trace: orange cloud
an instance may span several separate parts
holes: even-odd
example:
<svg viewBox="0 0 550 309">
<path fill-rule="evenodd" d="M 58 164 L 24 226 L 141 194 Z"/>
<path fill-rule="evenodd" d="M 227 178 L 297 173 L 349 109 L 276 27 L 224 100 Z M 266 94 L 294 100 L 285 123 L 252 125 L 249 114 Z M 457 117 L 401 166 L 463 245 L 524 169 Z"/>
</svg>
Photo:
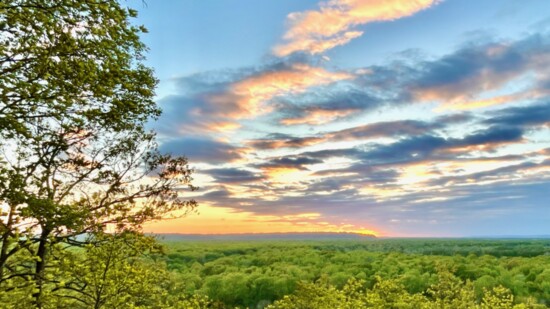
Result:
<svg viewBox="0 0 550 309">
<path fill-rule="evenodd" d="M 440 106 L 436 110 L 440 111 L 445 110 L 469 110 L 494 106 L 518 101 L 519 100 L 525 100 L 536 99 L 548 95 L 545 93 L 528 91 L 530 92 L 522 92 L 506 95 L 497 96 L 489 98 L 470 101 L 453 100 Z"/>
<path fill-rule="evenodd" d="M 363 32 L 350 30 L 352 27 L 372 22 L 393 20 L 412 15 L 435 4 L 438 0 L 332 0 L 321 2 L 319 10 L 292 13 L 287 16 L 290 27 L 284 36 L 285 43 L 274 48 L 274 54 L 278 56 L 285 56 L 298 51 L 304 51 L 314 54 L 321 53 L 337 46 L 346 44 L 353 39 L 361 36 Z"/>
<path fill-rule="evenodd" d="M 440 153 L 445 154 L 451 154 L 458 155 L 462 154 L 462 155 L 474 152 L 493 152 L 499 149 L 509 145 L 516 145 L 527 142 L 524 138 L 520 140 L 499 142 L 487 142 L 483 144 L 475 145 L 459 146 L 447 148 L 439 151 Z"/>
<path fill-rule="evenodd" d="M 294 167 L 264 167 L 263 170 L 268 179 L 274 182 L 279 183 L 294 183 L 302 181 L 309 178 L 311 172 Z"/>
<path fill-rule="evenodd" d="M 344 45 L 348 43 L 352 40 L 356 38 L 361 36 L 364 32 L 356 31 L 349 31 L 337 36 L 332 38 L 321 40 L 313 38 L 303 38 L 286 45 L 280 45 L 274 48 L 274 53 L 278 56 L 285 56 L 297 51 L 307 51 L 312 54 L 318 54 L 333 48 L 337 46 Z"/>
<path fill-rule="evenodd" d="M 506 95 L 502 96 L 499 96 L 487 99 L 478 100 L 476 101 L 464 102 L 447 106 L 452 110 L 468 110 L 472 109 L 488 107 L 505 103 L 518 99 L 518 95 Z"/>
<path fill-rule="evenodd" d="M 372 197 L 379 201 L 384 200 L 389 200 L 393 198 L 399 197 L 407 194 L 407 192 L 400 188 L 382 188 L 371 185 L 369 185 L 359 188 L 358 187 L 359 194 Z"/>
<path fill-rule="evenodd" d="M 253 76 L 237 82 L 230 86 L 230 90 L 226 93 L 209 97 L 209 101 L 215 105 L 227 107 L 222 109 L 226 116 L 233 118 L 248 118 L 259 114 L 263 114 L 271 110 L 265 103 L 278 96 L 293 94 L 304 93 L 309 87 L 324 85 L 343 80 L 353 78 L 353 75 L 341 72 L 331 72 L 319 67 L 314 67 L 304 64 L 294 64 L 290 69 L 279 71 L 266 72 L 262 74 Z"/>
<path fill-rule="evenodd" d="M 221 132 L 233 131 L 238 129 L 242 126 L 241 125 L 237 123 L 226 121 L 222 121 L 220 122 L 216 122 L 208 123 L 207 128 L 212 131 Z"/>
</svg>

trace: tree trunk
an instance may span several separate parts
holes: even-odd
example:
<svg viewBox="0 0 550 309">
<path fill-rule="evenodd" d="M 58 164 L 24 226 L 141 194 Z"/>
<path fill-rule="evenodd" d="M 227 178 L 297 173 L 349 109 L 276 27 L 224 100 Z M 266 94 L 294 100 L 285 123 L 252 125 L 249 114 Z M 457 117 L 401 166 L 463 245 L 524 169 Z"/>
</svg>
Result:
<svg viewBox="0 0 550 309">
<path fill-rule="evenodd" d="M 10 246 L 10 238 L 12 233 L 13 221 L 13 214 L 15 210 L 13 206 L 10 206 L 8 217 L 5 225 L 6 231 L 2 235 L 2 241 L 0 251 L 0 282 L 2 281 L 4 274 L 4 267 L 7 262 L 8 258 L 8 249 Z"/>
<path fill-rule="evenodd" d="M 44 276 L 46 260 L 48 239 L 51 229 L 47 228 L 43 228 L 42 232 L 40 236 L 37 252 L 35 256 L 38 258 L 35 265 L 35 271 L 34 278 L 36 286 L 37 291 L 33 295 L 33 301 L 37 309 L 38 308 L 42 308 L 43 306 L 41 297 L 44 283 Z"/>
</svg>

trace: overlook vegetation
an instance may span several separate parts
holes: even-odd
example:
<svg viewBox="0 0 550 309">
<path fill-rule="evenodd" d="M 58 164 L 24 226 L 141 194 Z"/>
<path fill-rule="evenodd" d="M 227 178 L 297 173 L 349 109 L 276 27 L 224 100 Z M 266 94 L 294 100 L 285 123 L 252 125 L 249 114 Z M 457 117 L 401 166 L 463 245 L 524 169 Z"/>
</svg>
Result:
<svg viewBox="0 0 550 309">
<path fill-rule="evenodd" d="M 141 225 L 149 221 L 160 218 L 176 210 L 186 211 L 196 206 L 194 201 L 184 199 L 178 192 L 187 187 L 192 190 L 190 170 L 185 157 L 172 157 L 158 152 L 154 133 L 144 128 L 147 122 L 159 116 L 161 111 L 153 99 L 157 81 L 151 69 L 143 64 L 146 47 L 139 39 L 145 28 L 133 25 L 130 21 L 138 13 L 114 0 L 7 0 L 0 2 L 0 304 L 5 308 L 114 308 L 143 306 L 151 307 L 138 296 L 143 294 L 139 284 L 147 281 L 137 279 L 148 272 L 134 271 L 142 262 L 137 257 L 148 252 L 150 240 L 140 236 Z"/>
<path fill-rule="evenodd" d="M 168 269 L 177 274 L 184 283 L 186 293 L 207 295 L 217 306 L 225 308 L 242 307 L 261 307 L 276 301 L 268 308 L 443 308 L 511 308 L 543 308 L 550 305 L 550 240 L 487 240 L 465 239 L 368 239 L 364 240 L 292 241 L 253 241 L 241 242 L 213 241 L 207 242 L 167 241 L 168 252 L 165 258 Z"/>
</svg>

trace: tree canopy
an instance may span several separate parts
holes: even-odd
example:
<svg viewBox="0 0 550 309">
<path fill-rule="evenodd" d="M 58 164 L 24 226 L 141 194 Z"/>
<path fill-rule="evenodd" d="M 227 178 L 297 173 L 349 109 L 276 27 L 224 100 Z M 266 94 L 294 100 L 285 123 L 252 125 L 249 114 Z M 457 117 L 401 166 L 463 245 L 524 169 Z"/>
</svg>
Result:
<svg viewBox="0 0 550 309">
<path fill-rule="evenodd" d="M 7 0 L 0 3 L 0 205 L 0 288 L 9 290 L 24 289 L 31 291 L 33 304 L 40 308 L 44 306 L 43 296 L 49 258 L 57 244 L 80 245 L 96 239 L 85 235 L 141 229 L 142 224 L 178 210 L 187 210 L 195 206 L 194 200 L 181 199 L 179 191 L 186 188 L 193 190 L 191 173 L 185 157 L 175 158 L 159 153 L 154 133 L 146 130 L 146 123 L 160 115 L 160 110 L 154 101 L 154 92 L 157 81 L 151 69 L 143 64 L 146 49 L 139 36 L 146 31 L 144 27 L 132 25 L 131 19 L 138 13 L 114 0 Z"/>
</svg>

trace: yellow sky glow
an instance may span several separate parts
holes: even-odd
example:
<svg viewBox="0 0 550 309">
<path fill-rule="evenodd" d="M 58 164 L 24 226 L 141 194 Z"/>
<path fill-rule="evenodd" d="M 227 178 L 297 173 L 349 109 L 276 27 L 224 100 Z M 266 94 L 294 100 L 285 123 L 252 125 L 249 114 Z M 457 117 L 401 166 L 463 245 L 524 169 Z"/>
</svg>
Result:
<svg viewBox="0 0 550 309">
<path fill-rule="evenodd" d="M 371 227 L 360 226 L 352 224 L 336 224 L 327 222 L 320 213 L 305 213 L 293 215 L 284 215 L 280 216 L 268 215 L 258 215 L 247 212 L 235 212 L 227 208 L 208 206 L 210 205 L 200 205 L 198 212 L 189 214 L 185 217 L 174 219 L 167 219 L 147 224 L 144 228 L 145 232 L 164 233 L 201 234 L 220 234 L 243 233 L 274 233 L 297 232 L 349 232 L 379 236 L 384 234 L 381 230 Z"/>
</svg>

